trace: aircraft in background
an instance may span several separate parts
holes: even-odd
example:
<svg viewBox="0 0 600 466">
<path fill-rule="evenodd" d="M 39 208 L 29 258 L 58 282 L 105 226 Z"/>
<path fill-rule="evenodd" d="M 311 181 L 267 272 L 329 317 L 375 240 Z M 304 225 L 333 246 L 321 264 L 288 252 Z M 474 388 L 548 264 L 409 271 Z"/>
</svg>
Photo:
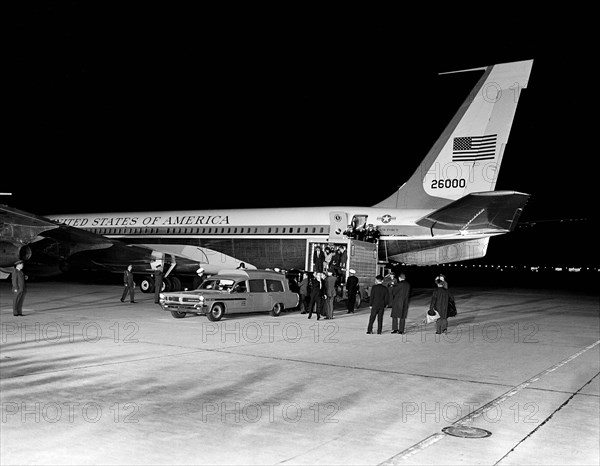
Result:
<svg viewBox="0 0 600 466">
<path fill-rule="evenodd" d="M 157 263 L 165 264 L 168 288 L 176 290 L 181 286 L 181 277 L 192 276 L 200 265 L 210 274 L 223 269 L 235 268 L 243 261 L 248 268 L 304 269 L 307 262 L 307 243 L 316 241 L 331 242 L 345 238 L 343 233 L 349 225 L 373 224 L 379 231 L 378 261 L 420 265 L 438 264 L 475 259 L 485 256 L 490 237 L 507 233 L 515 228 L 529 195 L 517 191 L 494 191 L 521 90 L 527 87 L 533 59 L 474 69 L 484 72 L 476 85 L 410 178 L 392 195 L 371 207 L 347 206 L 112 213 L 39 216 L 0 204 L 0 270 L 10 273 L 15 260 L 26 259 L 28 275 L 53 275 L 73 269 L 121 272 L 131 263 L 135 273 L 144 275 L 145 292 L 153 287 L 151 275 Z"/>
</svg>

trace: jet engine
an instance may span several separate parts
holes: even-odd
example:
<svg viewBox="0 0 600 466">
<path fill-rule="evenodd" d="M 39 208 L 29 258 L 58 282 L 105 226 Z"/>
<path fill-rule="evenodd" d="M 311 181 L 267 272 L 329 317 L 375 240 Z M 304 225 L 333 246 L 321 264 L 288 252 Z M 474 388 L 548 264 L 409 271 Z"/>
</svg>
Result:
<svg viewBox="0 0 600 466">
<path fill-rule="evenodd" d="M 13 265 L 16 261 L 21 260 L 27 260 L 31 258 L 32 253 L 30 247 L 27 245 L 23 245 L 19 243 L 15 243 L 6 241 L 0 241 L 0 267 L 9 267 Z"/>
</svg>

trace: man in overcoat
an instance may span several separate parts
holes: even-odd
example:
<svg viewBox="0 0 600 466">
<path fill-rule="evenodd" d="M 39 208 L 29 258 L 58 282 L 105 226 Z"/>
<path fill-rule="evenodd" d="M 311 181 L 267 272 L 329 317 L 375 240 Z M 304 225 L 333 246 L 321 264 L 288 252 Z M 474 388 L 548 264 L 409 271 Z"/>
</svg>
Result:
<svg viewBox="0 0 600 466">
<path fill-rule="evenodd" d="M 446 333 L 447 329 L 447 322 L 449 301 L 454 297 L 445 286 L 445 281 L 438 279 L 436 281 L 437 288 L 433 292 L 430 305 L 430 309 L 435 309 L 439 313 L 440 317 L 436 322 L 436 334 Z"/>
<path fill-rule="evenodd" d="M 370 301 L 371 305 L 371 312 L 367 329 L 367 334 L 373 334 L 373 325 L 376 317 L 377 319 L 377 334 L 381 334 L 382 332 L 384 310 L 390 304 L 390 293 L 387 287 L 383 283 L 383 276 L 377 275 L 375 280 L 376 284 L 371 289 Z"/>
<path fill-rule="evenodd" d="M 12 274 L 12 278 L 13 302 L 13 316 L 22 316 L 22 307 L 25 295 L 26 289 L 26 285 L 24 272 L 22 271 L 24 263 L 21 259 L 15 263 L 15 270 Z"/>
<path fill-rule="evenodd" d="M 403 334 L 405 333 L 405 325 L 409 304 L 411 286 L 406 280 L 405 274 L 401 273 L 398 277 L 398 282 L 391 288 L 392 298 L 392 309 L 391 313 L 392 321 L 392 333 Z"/>
</svg>

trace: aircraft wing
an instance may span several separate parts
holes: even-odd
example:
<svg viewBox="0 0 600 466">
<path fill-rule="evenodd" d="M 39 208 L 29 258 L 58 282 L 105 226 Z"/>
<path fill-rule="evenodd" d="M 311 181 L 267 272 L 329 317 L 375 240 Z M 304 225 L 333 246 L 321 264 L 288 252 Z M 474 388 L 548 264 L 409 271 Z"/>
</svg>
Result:
<svg viewBox="0 0 600 466">
<path fill-rule="evenodd" d="M 46 218 L 5 205 L 0 205 L 0 267 L 11 267 L 17 259 L 28 260 L 31 256 L 30 244 L 38 242 L 46 238 L 54 242 L 64 245 L 63 250 L 68 250 L 68 255 L 87 250 L 93 250 L 109 248 L 113 245 L 114 241 L 99 235 L 80 229 L 62 224 Z"/>
<path fill-rule="evenodd" d="M 430 228 L 433 234 L 433 229 L 446 230 L 457 230 L 462 232 L 487 231 L 507 232 L 513 230 L 516 226 L 523 209 L 529 199 L 530 195 L 512 191 L 491 191 L 485 192 L 471 193 L 425 216 L 417 221 L 418 225 Z"/>
<path fill-rule="evenodd" d="M 45 231 L 59 228 L 59 224 L 45 218 L 4 205 L 0 204 L 0 239 L 8 241 L 10 240 L 26 244 L 30 242 L 40 234 Z"/>
<path fill-rule="evenodd" d="M 137 270 L 151 272 L 151 262 L 168 257 L 170 263 L 193 269 L 197 268 L 197 263 L 185 255 L 172 251 L 166 253 L 144 245 L 132 245 L 75 227 L 64 224 L 4 205 L 0 205 L 0 267 L 9 268 L 19 259 L 26 260 L 32 258 L 32 247 L 36 253 L 34 259 L 41 258 L 42 262 L 55 260 L 61 262 L 61 268 L 65 268 L 66 260 L 70 260 L 73 255 L 84 252 L 94 253 L 106 250 L 102 255 L 86 256 L 85 260 L 104 270 L 122 270 L 129 264 L 133 264 Z"/>
</svg>

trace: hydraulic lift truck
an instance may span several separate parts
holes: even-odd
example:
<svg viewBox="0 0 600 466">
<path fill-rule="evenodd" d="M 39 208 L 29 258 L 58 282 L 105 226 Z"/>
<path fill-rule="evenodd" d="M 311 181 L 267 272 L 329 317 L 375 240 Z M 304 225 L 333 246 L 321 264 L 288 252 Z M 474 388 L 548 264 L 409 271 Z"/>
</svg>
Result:
<svg viewBox="0 0 600 466">
<path fill-rule="evenodd" d="M 362 301 L 368 301 L 371 288 L 375 281 L 375 277 L 378 272 L 378 256 L 377 243 L 363 241 L 352 239 L 345 239 L 337 238 L 333 241 L 321 241 L 307 240 L 305 270 L 314 272 L 314 268 L 313 257 L 315 248 L 318 244 L 323 251 L 327 246 L 335 248 L 342 245 L 346 246 L 347 258 L 347 262 L 342 271 L 343 274 L 338 285 L 338 295 L 335 302 L 347 299 L 347 294 L 345 286 L 346 281 L 349 275 L 349 270 L 353 269 L 359 280 L 359 291 L 356 301 L 356 308 L 359 308 Z"/>
</svg>

